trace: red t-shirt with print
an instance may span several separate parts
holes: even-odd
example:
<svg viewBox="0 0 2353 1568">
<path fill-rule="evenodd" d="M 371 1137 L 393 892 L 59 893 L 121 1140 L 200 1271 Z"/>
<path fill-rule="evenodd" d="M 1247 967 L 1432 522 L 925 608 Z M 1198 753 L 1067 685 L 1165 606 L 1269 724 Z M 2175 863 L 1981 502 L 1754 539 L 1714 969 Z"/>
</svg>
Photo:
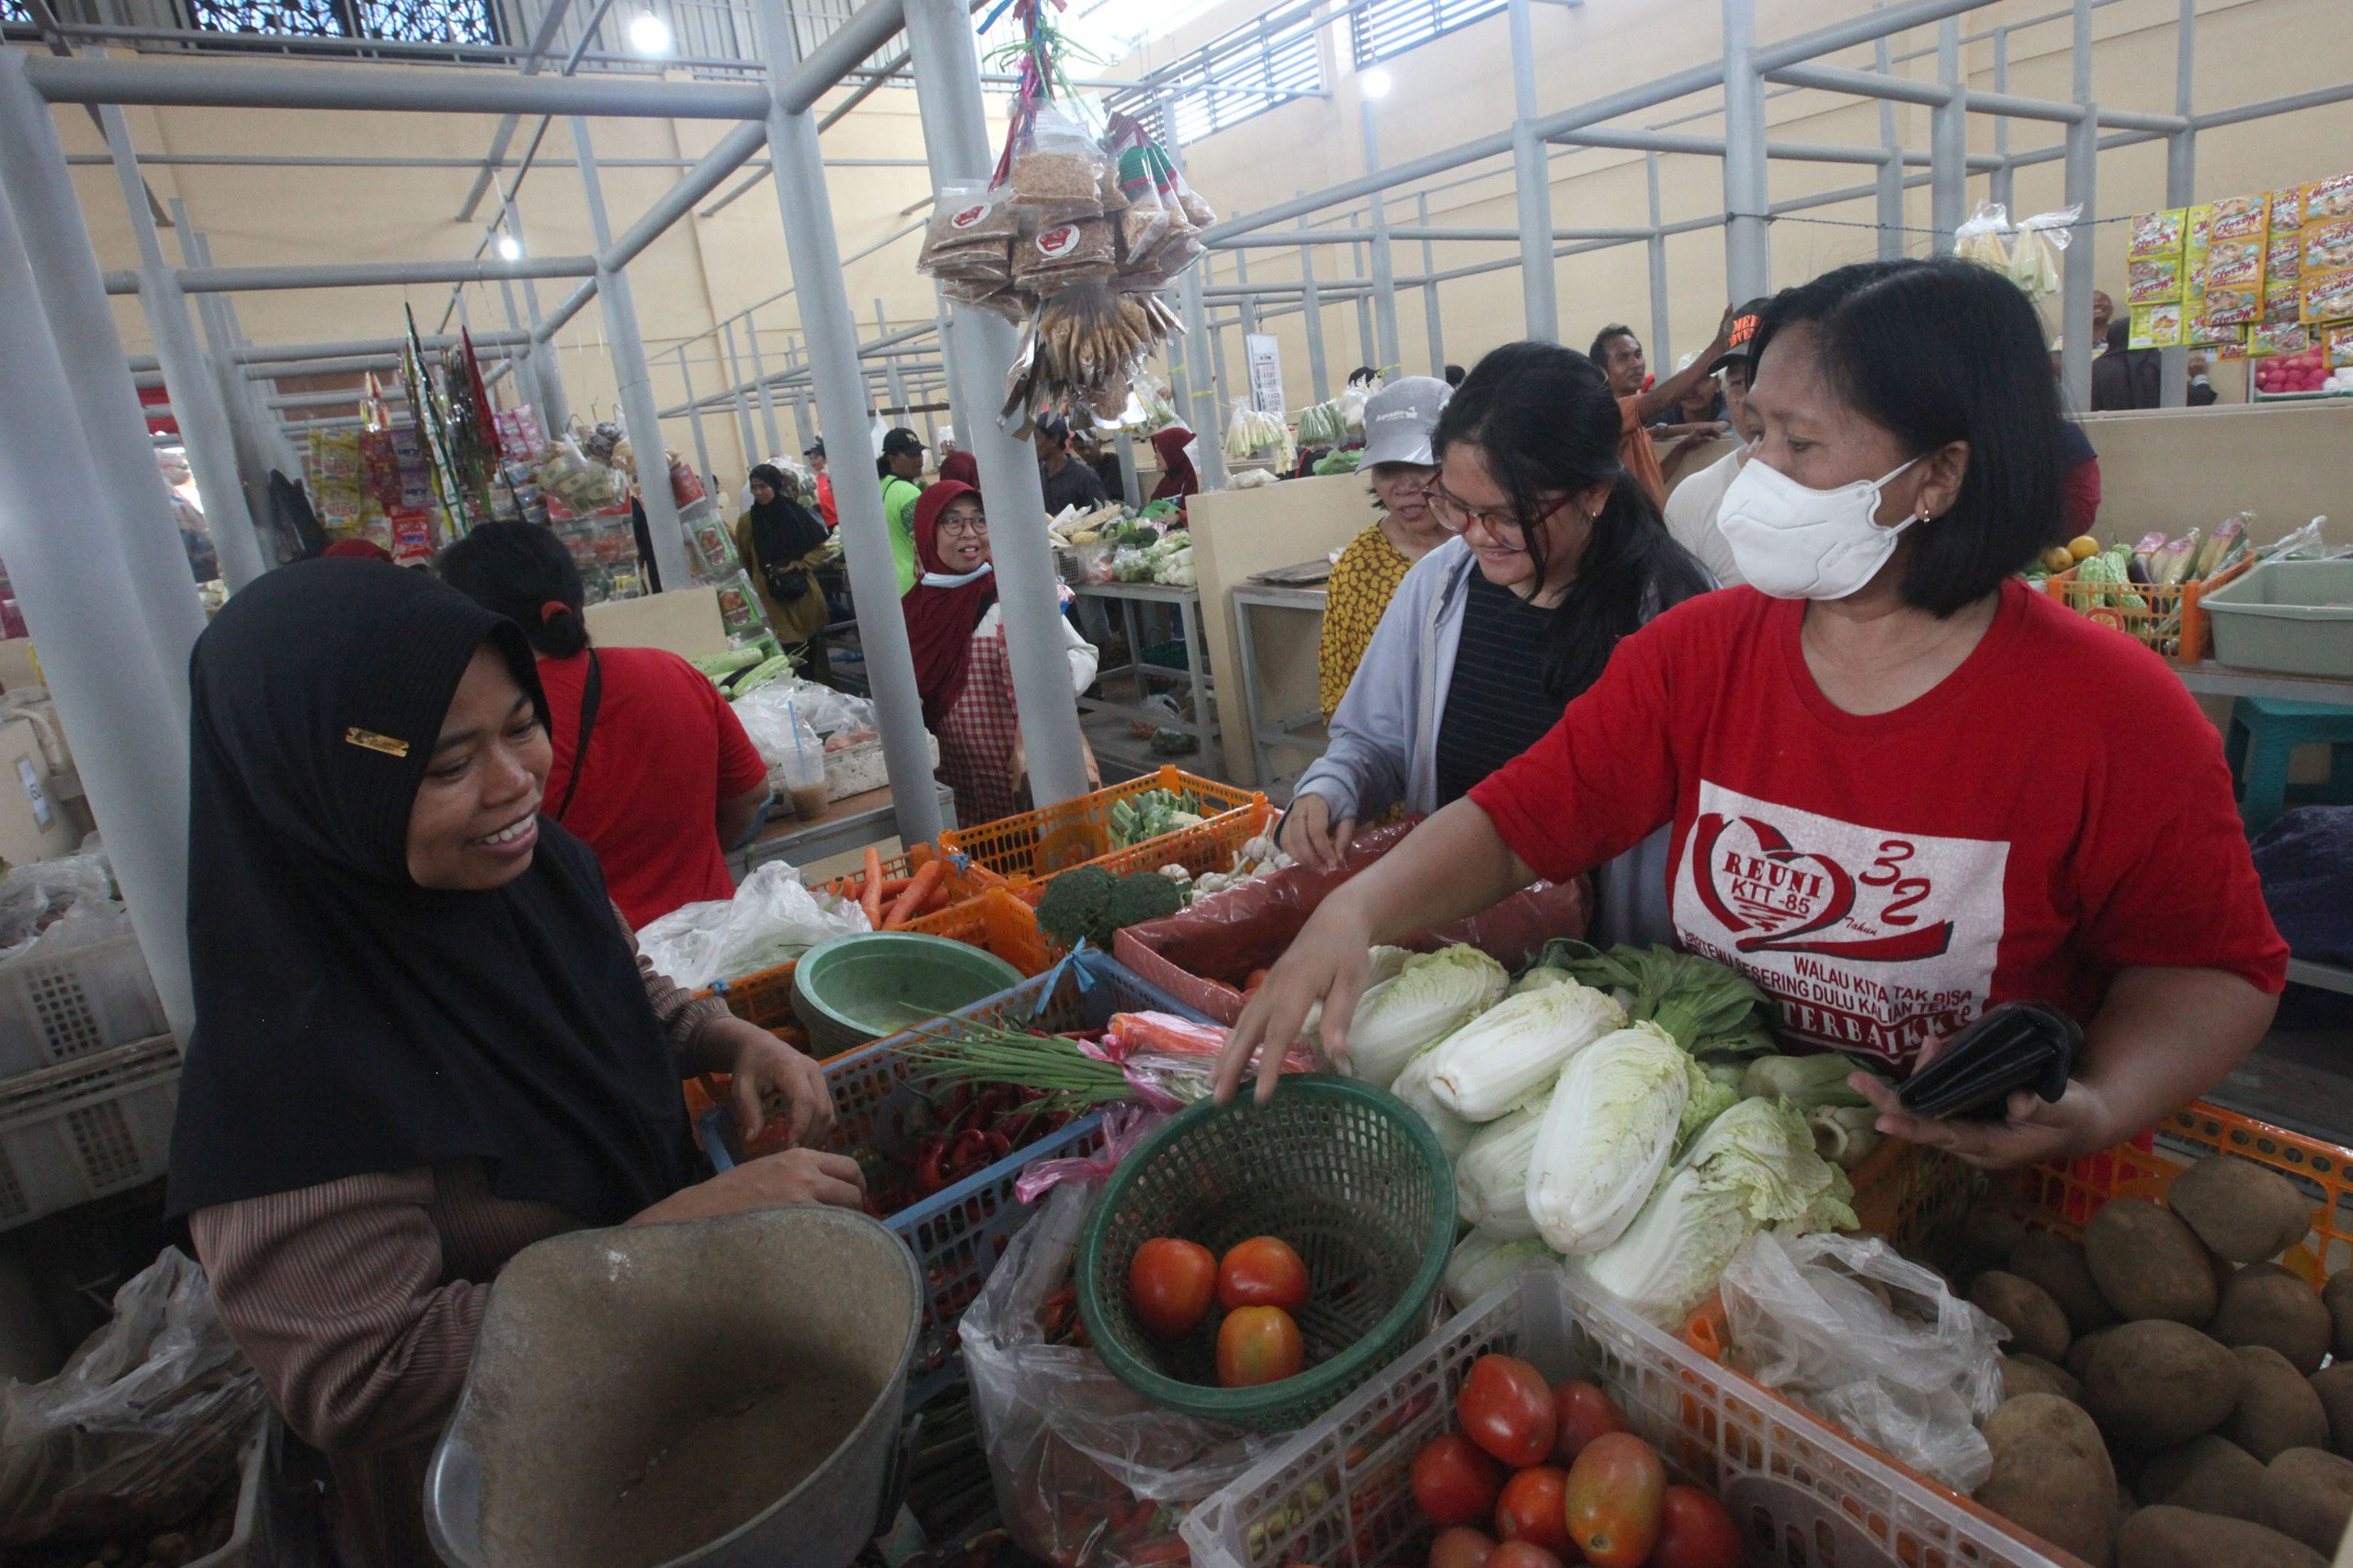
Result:
<svg viewBox="0 0 2353 1568">
<path fill-rule="evenodd" d="M 599 703 L 584 770 L 561 824 L 595 849 L 611 897 L 635 929 L 687 903 L 732 898 L 734 887 L 715 827 L 719 802 L 745 793 L 765 779 L 767 767 L 722 695 L 685 659 L 663 650 L 617 647 L 595 649 L 601 673 Z M 544 811 L 554 815 L 573 775 L 589 653 L 540 661 L 538 669 L 551 709 L 554 760 L 546 784 Z"/>
<path fill-rule="evenodd" d="M 1779 1003 L 1786 1036 L 1907 1067 L 1922 1043 L 1952 1032 L 2000 1000 L 2044 1000 L 2088 1020 L 2118 970 L 2140 965 L 2226 970 L 2273 994 L 2283 988 L 2287 951 L 2264 906 L 2215 729 L 2154 653 L 2010 581 L 1987 632 L 1959 669 L 1921 699 L 1885 715 L 1854 716 L 1831 705 L 1811 677 L 1799 642 L 1805 606 L 1735 586 L 1684 602 L 1620 643 L 1601 678 L 1541 741 L 1470 791 L 1522 860 L 1553 880 L 1590 869 L 1673 822 L 1672 916 L 1683 946 L 1740 970 Z"/>
</svg>

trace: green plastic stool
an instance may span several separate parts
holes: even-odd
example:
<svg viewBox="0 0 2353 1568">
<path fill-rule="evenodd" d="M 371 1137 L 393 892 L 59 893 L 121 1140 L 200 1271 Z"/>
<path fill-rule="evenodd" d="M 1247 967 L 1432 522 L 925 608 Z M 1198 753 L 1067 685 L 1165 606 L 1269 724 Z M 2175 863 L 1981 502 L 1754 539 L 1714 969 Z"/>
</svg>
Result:
<svg viewBox="0 0 2353 1568">
<path fill-rule="evenodd" d="M 2256 698 L 2241 698 L 2234 703 L 2225 751 L 2234 774 L 2239 779 L 2242 819 L 2249 834 L 2259 833 L 2288 808 L 2290 764 L 2294 749 L 2301 744 L 2324 744 L 2331 747 L 2330 777 L 2325 785 L 2298 787 L 2298 803 L 2353 804 L 2353 707 Z"/>
</svg>

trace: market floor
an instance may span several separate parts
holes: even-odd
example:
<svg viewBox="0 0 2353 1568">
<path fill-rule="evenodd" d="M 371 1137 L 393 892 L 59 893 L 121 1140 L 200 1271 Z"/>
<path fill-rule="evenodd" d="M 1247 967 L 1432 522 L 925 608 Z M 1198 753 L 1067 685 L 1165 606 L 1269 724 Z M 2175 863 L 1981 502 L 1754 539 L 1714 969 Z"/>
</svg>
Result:
<svg viewBox="0 0 2353 1568">
<path fill-rule="evenodd" d="M 2353 1028 L 2272 1032 L 2208 1097 L 2218 1104 L 2275 1125 L 2339 1144 L 2353 1142 Z"/>
</svg>

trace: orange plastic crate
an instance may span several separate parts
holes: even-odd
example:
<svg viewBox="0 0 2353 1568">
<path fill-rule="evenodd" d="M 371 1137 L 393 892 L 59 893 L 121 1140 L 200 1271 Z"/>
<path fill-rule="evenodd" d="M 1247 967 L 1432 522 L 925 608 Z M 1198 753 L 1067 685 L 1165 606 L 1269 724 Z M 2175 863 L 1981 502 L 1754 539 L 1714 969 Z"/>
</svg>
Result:
<svg viewBox="0 0 2353 1568">
<path fill-rule="evenodd" d="M 2201 605 L 2202 596 L 2234 581 L 2254 563 L 2251 554 L 2209 580 L 2170 586 L 2093 585 L 2077 581 L 2075 566 L 2046 578 L 2044 591 L 2075 614 L 2130 635 L 2161 655 L 2186 664 L 2197 664 L 2211 653 L 2211 619 Z"/>
<path fill-rule="evenodd" d="M 1032 907 L 1006 889 L 993 888 L 968 901 L 909 923 L 904 929 L 949 938 L 979 947 L 1014 965 L 1028 979 L 1043 973 L 1054 961 L 1050 945 L 1040 930 Z"/>
<path fill-rule="evenodd" d="M 1172 765 L 1164 765 L 1156 774 L 1100 790 L 1059 804 L 972 826 L 942 830 L 942 848 L 963 852 L 976 863 L 1009 879 L 1042 879 L 1082 864 L 1102 863 L 1117 871 L 1148 864 L 1152 869 L 1179 858 L 1171 854 L 1154 859 L 1154 846 L 1167 846 L 1209 828 L 1225 826 L 1240 813 L 1266 808 L 1265 795 L 1184 772 Z M 1110 810 L 1115 803 L 1154 790 L 1194 793 L 1201 802 L 1204 824 L 1118 850 L 1110 844 Z M 1234 839 L 1234 848 L 1249 835 Z"/>
</svg>

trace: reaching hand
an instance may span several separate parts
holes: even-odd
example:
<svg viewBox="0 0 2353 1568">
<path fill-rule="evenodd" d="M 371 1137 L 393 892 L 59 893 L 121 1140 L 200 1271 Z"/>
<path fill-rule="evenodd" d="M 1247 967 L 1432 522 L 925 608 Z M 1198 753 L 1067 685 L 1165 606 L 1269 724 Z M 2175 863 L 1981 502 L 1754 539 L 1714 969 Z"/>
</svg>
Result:
<svg viewBox="0 0 2353 1568">
<path fill-rule="evenodd" d="M 1287 1051 L 1299 1040 L 1312 1010 L 1322 1005 L 1318 1033 L 1321 1054 L 1335 1064 L 1345 1064 L 1348 1024 L 1366 985 L 1370 937 L 1361 921 L 1348 913 L 1348 900 L 1337 895 L 1325 899 L 1247 1005 L 1230 1035 L 1215 1071 L 1212 1086 L 1219 1103 L 1230 1100 L 1255 1055 L 1257 1060 L 1256 1100 L 1263 1104 L 1272 1096 Z"/>
<path fill-rule="evenodd" d="M 1321 795 L 1308 793 L 1296 797 L 1278 834 L 1278 847 L 1294 860 L 1313 869 L 1339 870 L 1343 852 L 1354 837 L 1355 819 L 1347 816 L 1332 824 L 1330 803 Z"/>
<path fill-rule="evenodd" d="M 721 1051 L 733 1047 L 732 1097 L 740 1136 L 748 1142 L 767 1121 L 768 1101 L 781 1100 L 790 1118 L 791 1143 L 801 1148 L 823 1145 L 835 1127 L 835 1108 L 821 1068 L 811 1058 L 756 1025 L 732 1016 L 708 1026 L 706 1043 Z"/>
</svg>

